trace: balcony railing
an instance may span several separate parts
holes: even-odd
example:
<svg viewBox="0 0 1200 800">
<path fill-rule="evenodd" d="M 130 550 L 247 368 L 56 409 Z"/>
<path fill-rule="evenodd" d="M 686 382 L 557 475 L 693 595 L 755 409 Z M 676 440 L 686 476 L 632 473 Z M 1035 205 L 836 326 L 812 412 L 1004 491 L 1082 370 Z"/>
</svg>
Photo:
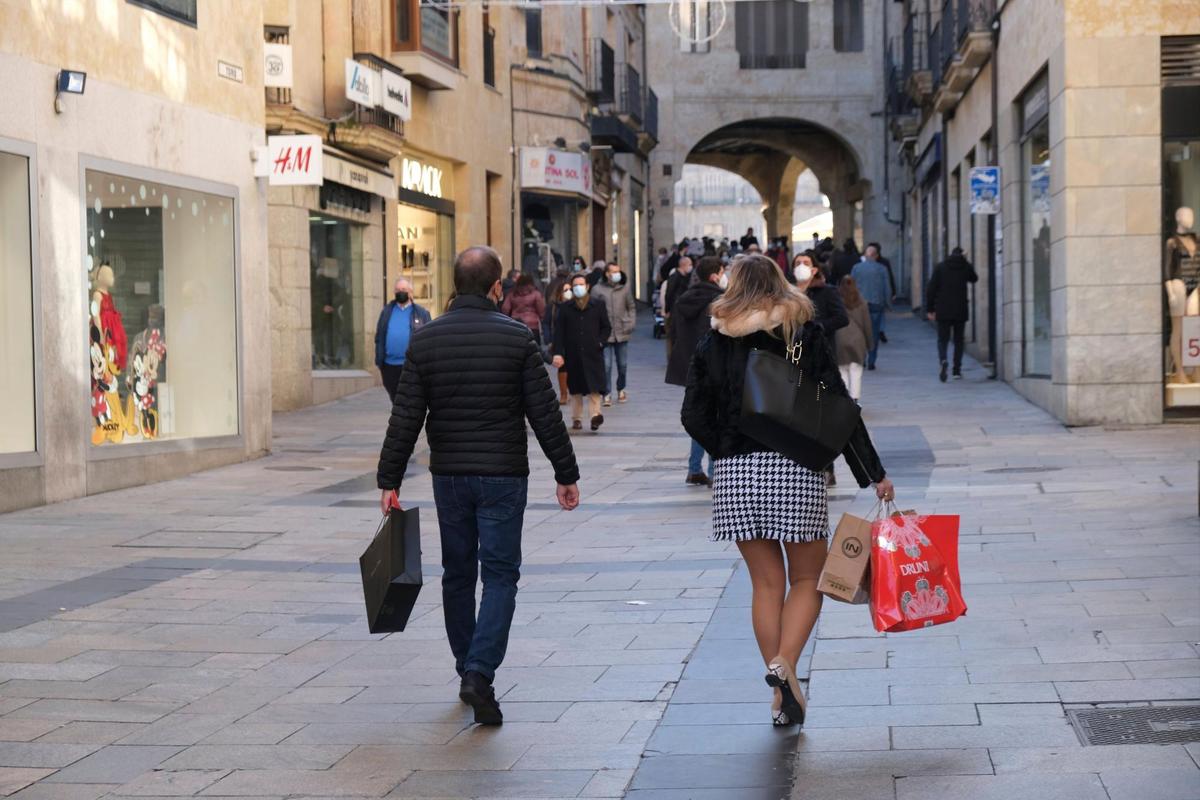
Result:
<svg viewBox="0 0 1200 800">
<path fill-rule="evenodd" d="M 586 76 L 586 90 L 595 103 L 603 108 L 616 102 L 617 98 L 616 85 L 616 67 L 614 49 L 601 39 L 595 38 L 589 42 Z"/>
<path fill-rule="evenodd" d="M 943 61 L 941 56 L 942 46 L 941 24 L 946 20 L 941 20 L 934 24 L 930 30 L 926 39 L 927 64 L 933 75 L 933 85 L 935 89 L 941 82 Z"/>
<path fill-rule="evenodd" d="M 647 89 L 644 127 L 644 131 L 657 141 L 659 132 L 658 127 L 658 99 L 656 94 L 652 89 Z"/>
<path fill-rule="evenodd" d="M 402 119 L 378 107 L 370 108 L 355 104 L 352 118 L 357 125 L 375 125 L 399 136 L 404 136 L 404 123 Z"/>
<path fill-rule="evenodd" d="M 956 0 L 956 34 L 955 43 L 956 47 L 961 47 L 968 34 L 973 32 L 988 31 L 996 12 L 996 0 Z"/>
<path fill-rule="evenodd" d="M 949 69 L 956 54 L 957 48 L 956 30 L 954 16 L 955 6 L 958 0 L 944 0 L 941 19 L 939 23 L 940 38 L 939 49 L 941 61 L 940 76 L 944 76 Z"/>
<path fill-rule="evenodd" d="M 621 66 L 623 75 L 621 82 L 622 89 L 618 112 L 629 115 L 633 120 L 639 123 L 643 121 L 644 100 L 640 73 L 630 65 L 626 64 Z"/>
</svg>

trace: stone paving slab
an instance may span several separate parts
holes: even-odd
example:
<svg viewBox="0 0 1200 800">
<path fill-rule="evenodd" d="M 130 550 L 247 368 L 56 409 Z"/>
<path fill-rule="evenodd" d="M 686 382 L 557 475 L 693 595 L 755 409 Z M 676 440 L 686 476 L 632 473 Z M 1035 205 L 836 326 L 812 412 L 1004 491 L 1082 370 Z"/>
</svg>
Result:
<svg viewBox="0 0 1200 800">
<path fill-rule="evenodd" d="M 804 732 L 771 728 L 761 662 L 749 623 L 750 587 L 734 546 L 708 543 L 709 492 L 681 485 L 688 444 L 676 421 L 681 391 L 662 383 L 663 346 L 641 331 L 632 346 L 630 404 L 611 409 L 601 433 L 573 436 L 583 468 L 584 504 L 570 515 L 556 510 L 548 465 L 534 457 L 520 594 L 507 663 L 496 679 L 508 722 L 501 730 L 479 730 L 458 700 L 440 615 L 439 559 L 427 450 L 420 446 L 402 497 L 423 516 L 427 580 L 407 632 L 373 637 L 364 627 L 356 558 L 375 529 L 374 467 L 387 410 L 381 389 L 276 418 L 273 456 L 173 481 L 0 516 L 0 796 L 37 800 L 98 800 L 102 797 L 380 798 L 599 797 L 778 800 L 1031 797 L 1124 798 L 1152 785 L 1162 798 L 1190 797 L 1200 775 L 1200 745 L 1083 747 L 1066 721 L 1064 705 L 1200 702 L 1200 529 L 1195 514 L 1200 427 L 1173 425 L 1124 430 L 1066 429 L 969 362 L 963 382 L 937 383 L 929 328 L 896 315 L 877 370 L 865 381 L 865 415 L 904 507 L 958 515 L 967 617 L 949 626 L 886 636 L 873 631 L 865 608 L 828 603 L 799 670 L 810 677 L 812 707 Z M 830 513 L 866 512 L 871 504 L 840 463 Z"/>
</svg>

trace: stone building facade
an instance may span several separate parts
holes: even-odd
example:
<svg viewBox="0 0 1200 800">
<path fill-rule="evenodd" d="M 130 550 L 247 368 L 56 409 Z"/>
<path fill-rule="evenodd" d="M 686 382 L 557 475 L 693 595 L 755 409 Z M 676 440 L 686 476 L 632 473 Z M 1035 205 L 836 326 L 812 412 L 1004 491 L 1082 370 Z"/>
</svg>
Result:
<svg viewBox="0 0 1200 800">
<path fill-rule="evenodd" d="M 750 181 L 762 198 L 768 236 L 791 236 L 797 176 L 811 168 L 830 203 L 835 240 L 852 236 L 879 241 L 890 251 L 898 230 L 900 197 L 887 184 L 897 176 L 886 174 L 883 108 L 885 62 L 882 47 L 886 27 L 899 21 L 897 4 L 880 0 L 834 0 L 812 4 L 783 0 L 740 3 L 717 0 L 685 0 L 681 3 L 646 6 L 648 37 L 657 44 L 649 52 L 649 72 L 660 92 L 660 143 L 651 156 L 652 244 L 656 249 L 692 232 L 673 230 L 674 187 L 685 164 L 703 164 L 733 171 Z"/>
<path fill-rule="evenodd" d="M 400 276 L 414 284 L 414 299 L 437 317 L 452 295 L 452 265 L 456 252 L 475 243 L 493 245 L 511 265 L 517 261 L 510 217 L 514 157 L 511 150 L 510 49 L 502 45 L 513 33 L 519 15 L 511 9 L 468 4 L 458 8 L 422 9 L 416 0 L 326 3 L 316 16 L 302 0 L 270 0 L 266 5 L 263 34 L 268 43 L 290 46 L 293 76 L 287 89 L 265 89 L 267 133 L 321 136 L 325 166 L 322 186 L 275 186 L 270 189 L 270 257 L 272 300 L 272 380 L 274 408 L 283 410 L 324 402 L 378 384 L 373 342 L 377 318 Z M 355 91 L 356 81 L 364 81 L 365 95 Z"/>
<path fill-rule="evenodd" d="M 515 21 L 508 47 L 515 57 L 511 68 L 513 136 L 515 159 L 514 211 L 522 268 L 545 281 L 561 266 L 570 269 L 577 256 L 586 266 L 601 259 L 621 263 L 640 296 L 645 300 L 651 263 L 647 212 L 648 154 L 657 143 L 657 98 L 648 81 L 646 66 L 647 38 L 644 9 L 629 5 L 601 6 L 549 5 L 512 9 Z"/>
<path fill-rule="evenodd" d="M 6 287 L 0 319 L 0 358 L 6 387 L 0 402 L 0 510 L 44 503 L 163 479 L 265 453 L 271 444 L 271 403 L 266 190 L 255 178 L 251 153 L 263 143 L 262 18 L 257 5 L 224 0 L 195 3 L 32 3 L 0 1 L 0 221 L 0 270 Z"/>
<path fill-rule="evenodd" d="M 914 306 L 920 307 L 931 268 L 953 247 L 961 246 L 980 271 L 967 336 L 975 353 L 1028 398 L 1070 424 L 1153 423 L 1200 406 L 1196 372 L 1180 368 L 1185 317 L 1200 314 L 1195 285 L 1200 263 L 1193 250 L 1172 261 L 1178 242 L 1195 243 L 1194 227 L 1185 231 L 1175 212 L 1200 205 L 1200 19 L 1181 4 L 1151 0 L 1026 0 L 908 1 L 902 26 L 891 41 L 890 124 L 909 183 L 904 232 Z M 971 214 L 971 168 L 998 165 L 1000 196 L 995 214 Z M 989 198 L 988 175 L 977 175 L 977 197 Z"/>
</svg>

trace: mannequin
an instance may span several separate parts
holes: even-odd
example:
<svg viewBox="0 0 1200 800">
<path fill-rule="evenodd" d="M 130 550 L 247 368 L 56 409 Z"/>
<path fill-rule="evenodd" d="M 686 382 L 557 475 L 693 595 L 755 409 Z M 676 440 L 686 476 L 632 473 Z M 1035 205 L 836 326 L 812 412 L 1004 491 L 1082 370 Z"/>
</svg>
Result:
<svg viewBox="0 0 1200 800">
<path fill-rule="evenodd" d="M 1193 209 L 1189 207 L 1179 207 L 1175 213 L 1176 230 L 1166 242 L 1165 268 L 1166 276 L 1165 286 L 1170 324 L 1169 352 L 1168 361 L 1169 372 L 1167 383 L 1186 384 L 1193 382 L 1182 366 L 1182 317 L 1200 315 L 1200 244 L 1194 231 L 1195 217 Z"/>
</svg>

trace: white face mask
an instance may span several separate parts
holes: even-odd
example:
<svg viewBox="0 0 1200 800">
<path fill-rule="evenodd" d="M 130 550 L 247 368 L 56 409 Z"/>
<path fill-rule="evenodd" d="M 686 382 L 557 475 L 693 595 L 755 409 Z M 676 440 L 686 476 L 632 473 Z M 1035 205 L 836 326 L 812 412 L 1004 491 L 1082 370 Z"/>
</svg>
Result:
<svg viewBox="0 0 1200 800">
<path fill-rule="evenodd" d="M 562 298 L 564 301 L 568 301 L 572 298 L 572 294 L 569 287 L 565 288 L 562 294 Z"/>
<path fill-rule="evenodd" d="M 727 289 L 729 281 L 728 274 L 722 274 L 719 279 L 717 283 L 718 287 L 722 290 Z"/>
<path fill-rule="evenodd" d="M 609 278 L 610 282 L 614 284 L 619 284 L 623 281 L 623 276 L 619 273 L 610 273 Z"/>
<path fill-rule="evenodd" d="M 812 266 L 803 263 L 795 266 L 793 270 L 794 277 L 798 283 L 806 283 L 813 277 L 814 269 Z"/>
<path fill-rule="evenodd" d="M 581 284 L 572 286 L 571 291 L 575 298 L 582 298 L 586 296 L 588 291 L 587 287 Z"/>
</svg>

